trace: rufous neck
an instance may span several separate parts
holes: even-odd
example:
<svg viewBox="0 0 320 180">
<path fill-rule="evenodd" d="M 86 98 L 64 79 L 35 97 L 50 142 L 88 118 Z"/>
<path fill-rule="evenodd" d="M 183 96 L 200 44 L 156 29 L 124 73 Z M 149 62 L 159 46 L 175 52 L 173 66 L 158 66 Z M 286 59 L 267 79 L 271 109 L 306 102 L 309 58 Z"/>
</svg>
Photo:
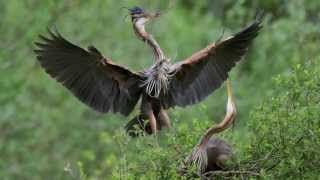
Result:
<svg viewBox="0 0 320 180">
<path fill-rule="evenodd" d="M 232 92 L 231 83 L 229 79 L 227 79 L 227 92 L 228 96 L 227 105 L 227 111 L 225 116 L 223 120 L 218 124 L 208 129 L 202 138 L 200 142 L 200 145 L 206 145 L 211 137 L 215 134 L 219 133 L 223 131 L 229 127 L 234 121 L 236 117 L 237 113 L 235 103 L 233 100 Z"/>
<path fill-rule="evenodd" d="M 136 20 L 133 22 L 133 26 L 135 33 L 138 37 L 140 39 L 144 42 L 148 44 L 148 45 L 153 51 L 154 57 L 155 55 L 155 60 L 158 61 L 165 59 L 164 53 L 163 52 L 156 40 L 150 34 L 146 32 L 144 24 L 147 21 L 141 20 Z"/>
</svg>

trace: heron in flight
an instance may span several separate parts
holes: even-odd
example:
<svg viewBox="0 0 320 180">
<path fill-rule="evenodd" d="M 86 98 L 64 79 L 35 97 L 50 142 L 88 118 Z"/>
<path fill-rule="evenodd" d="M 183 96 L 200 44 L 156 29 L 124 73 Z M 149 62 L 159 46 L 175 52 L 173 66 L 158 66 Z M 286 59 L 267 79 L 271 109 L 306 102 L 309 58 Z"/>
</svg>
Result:
<svg viewBox="0 0 320 180">
<path fill-rule="evenodd" d="M 49 31 L 49 37 L 40 35 L 40 42 L 34 43 L 37 47 L 35 51 L 37 58 L 41 65 L 50 76 L 54 78 L 73 93 L 78 99 L 93 109 L 103 113 L 111 112 L 129 116 L 141 98 L 140 113 L 125 126 L 129 132 L 136 124 L 146 121 L 145 131 L 154 134 L 163 128 L 171 126 L 166 110 L 177 106 L 182 107 L 195 104 L 200 102 L 221 86 L 228 77 L 230 70 L 240 61 L 247 51 L 249 46 L 258 33 L 261 28 L 261 22 L 260 18 L 256 18 L 251 24 L 243 29 L 239 32 L 223 40 L 216 41 L 182 61 L 174 63 L 166 56 L 153 36 L 146 31 L 145 26 L 147 22 L 160 16 L 160 13 L 149 13 L 139 7 L 129 9 L 134 31 L 138 38 L 150 47 L 154 55 L 154 65 L 139 72 L 134 72 L 124 67 L 117 64 L 109 57 L 103 56 L 102 53 L 93 46 L 84 49 L 72 43 L 63 37 L 60 33 Z"/>
</svg>

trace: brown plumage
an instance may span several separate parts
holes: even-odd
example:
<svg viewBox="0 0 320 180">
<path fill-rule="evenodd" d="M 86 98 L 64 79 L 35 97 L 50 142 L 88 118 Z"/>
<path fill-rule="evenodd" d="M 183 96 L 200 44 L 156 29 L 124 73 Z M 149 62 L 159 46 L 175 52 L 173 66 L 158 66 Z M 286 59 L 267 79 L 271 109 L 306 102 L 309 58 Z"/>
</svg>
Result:
<svg viewBox="0 0 320 180">
<path fill-rule="evenodd" d="M 225 40 L 212 44 L 183 61 L 178 63 L 173 64 L 165 56 L 159 45 L 153 37 L 145 31 L 144 25 L 148 21 L 159 16 L 159 13 L 152 14 L 144 12 L 141 8 L 135 7 L 130 10 L 134 30 L 137 36 L 151 47 L 156 61 L 153 66 L 140 72 L 133 72 L 124 67 L 115 64 L 110 59 L 105 57 L 95 47 L 90 47 L 86 50 L 79 47 L 73 44 L 64 38 L 57 32 L 54 33 L 49 31 L 50 37 L 40 36 L 41 41 L 36 43 L 37 48 L 35 52 L 41 65 L 46 71 L 50 75 L 67 88 L 79 99 L 86 104 L 97 111 L 105 113 L 108 112 L 119 113 L 126 116 L 131 113 L 140 98 L 142 99 L 141 104 L 141 114 L 128 123 L 126 127 L 128 131 L 133 129 L 134 125 L 139 124 L 143 121 L 147 120 L 152 133 L 154 133 L 163 127 L 170 127 L 170 122 L 167 114 L 165 110 L 172 107 L 178 106 L 183 107 L 197 103 L 204 99 L 220 86 L 228 78 L 228 73 L 243 56 L 261 28 L 261 22 L 259 18 L 243 30 Z"/>
<path fill-rule="evenodd" d="M 247 27 L 235 35 L 230 37 L 223 41 L 208 45 L 207 47 L 198 52 L 197 52 L 190 57 L 183 61 L 175 64 L 173 66 L 177 72 L 170 84 L 170 90 L 167 95 L 163 97 L 163 105 L 167 108 L 178 106 L 184 107 L 185 106 L 197 103 L 204 99 L 214 91 L 221 86 L 224 81 L 228 78 L 228 73 L 245 54 L 247 52 L 248 48 L 252 41 L 258 34 L 258 33 L 261 28 L 261 23 L 259 19 L 257 19 Z"/>
<path fill-rule="evenodd" d="M 47 38 L 43 36 L 40 36 L 42 43 L 36 43 L 38 48 L 35 52 L 41 65 L 46 71 L 50 75 L 67 88 L 78 98 L 83 102 L 94 109 L 101 112 L 118 112 L 124 115 L 129 115 L 135 106 L 142 91 L 139 86 L 141 77 L 137 74 L 132 72 L 127 69 L 115 64 L 109 59 L 103 57 L 98 50 L 93 47 L 89 47 L 87 51 L 71 43 L 65 39 L 59 34 L 50 32 L 51 37 Z"/>
<path fill-rule="evenodd" d="M 196 165 L 200 173 L 217 170 L 222 169 L 226 160 L 230 159 L 232 153 L 232 149 L 230 145 L 226 142 L 220 139 L 214 138 L 210 138 L 215 134 L 219 133 L 225 130 L 235 121 L 237 113 L 235 103 L 233 98 L 231 86 L 231 83 L 228 79 L 227 84 L 227 91 L 228 97 L 226 109 L 226 114 L 223 120 L 218 124 L 213 126 L 206 131 L 200 140 L 199 144 L 194 148 L 192 152 L 187 159 L 187 163 Z"/>
</svg>

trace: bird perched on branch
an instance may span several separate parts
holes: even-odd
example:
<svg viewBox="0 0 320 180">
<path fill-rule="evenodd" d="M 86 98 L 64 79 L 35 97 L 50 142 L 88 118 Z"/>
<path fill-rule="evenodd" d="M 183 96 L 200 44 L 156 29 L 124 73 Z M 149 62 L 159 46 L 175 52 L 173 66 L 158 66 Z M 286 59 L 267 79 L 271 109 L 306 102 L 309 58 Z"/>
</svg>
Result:
<svg viewBox="0 0 320 180">
<path fill-rule="evenodd" d="M 134 72 L 115 63 L 108 57 L 103 56 L 95 47 L 91 46 L 86 49 L 83 49 L 67 40 L 60 33 L 49 31 L 50 37 L 40 36 L 41 41 L 36 43 L 37 48 L 35 51 L 38 60 L 45 71 L 73 93 L 81 101 L 97 111 L 104 113 L 110 112 L 117 113 L 127 116 L 131 113 L 141 98 L 140 114 L 131 120 L 126 126 L 127 131 L 132 130 L 134 126 L 147 121 L 146 132 L 155 133 L 163 127 L 170 127 L 170 122 L 166 110 L 177 106 L 182 107 L 198 103 L 203 100 L 214 91 L 221 86 L 224 81 L 228 78 L 228 73 L 244 55 L 247 51 L 249 46 L 258 33 L 261 28 L 261 22 L 260 18 L 255 19 L 251 24 L 239 32 L 225 39 L 211 44 L 182 61 L 176 63 L 172 63 L 169 58 L 165 56 L 157 41 L 145 29 L 145 24 L 149 21 L 159 17 L 161 13 L 149 13 L 138 7 L 130 8 L 129 11 L 133 25 L 133 29 L 138 38 L 148 45 L 151 49 L 154 55 L 155 63 L 150 67 L 138 72 Z"/>
</svg>

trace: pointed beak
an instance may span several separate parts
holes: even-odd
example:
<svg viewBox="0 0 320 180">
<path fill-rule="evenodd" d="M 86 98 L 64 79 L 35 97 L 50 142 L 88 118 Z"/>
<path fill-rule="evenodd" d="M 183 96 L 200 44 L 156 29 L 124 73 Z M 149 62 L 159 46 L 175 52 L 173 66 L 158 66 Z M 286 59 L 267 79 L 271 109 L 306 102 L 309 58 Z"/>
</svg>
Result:
<svg viewBox="0 0 320 180">
<path fill-rule="evenodd" d="M 145 13 L 141 16 L 144 17 L 149 20 L 153 20 L 159 17 L 160 15 L 160 13 L 158 12 L 154 13 Z"/>
<path fill-rule="evenodd" d="M 147 13 L 146 16 L 150 19 L 154 19 L 159 17 L 160 16 L 160 12 L 155 12 L 157 13 Z"/>
</svg>

